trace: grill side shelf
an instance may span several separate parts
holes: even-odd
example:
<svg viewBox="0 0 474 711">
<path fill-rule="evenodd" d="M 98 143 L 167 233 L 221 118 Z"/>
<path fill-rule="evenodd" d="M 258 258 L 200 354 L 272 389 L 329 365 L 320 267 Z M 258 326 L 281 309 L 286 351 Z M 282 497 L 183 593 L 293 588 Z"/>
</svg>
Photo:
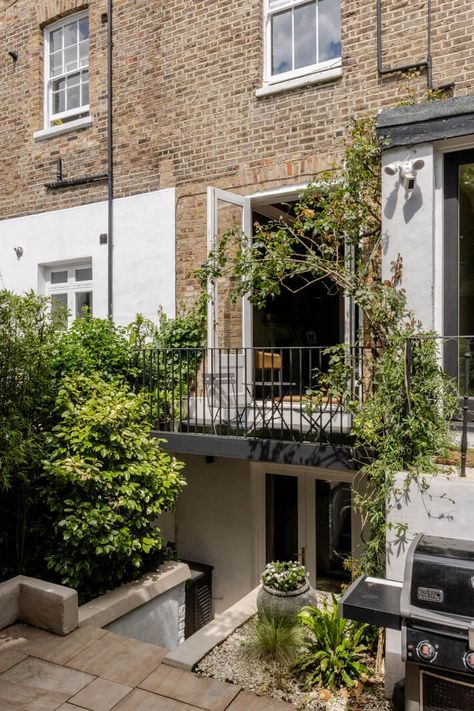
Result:
<svg viewBox="0 0 474 711">
<path fill-rule="evenodd" d="M 389 580 L 374 578 L 363 575 L 353 582 L 343 595 L 339 605 L 339 612 L 342 617 L 356 621 L 396 630 L 401 630 L 400 599 L 402 588 L 402 583 Z"/>
</svg>

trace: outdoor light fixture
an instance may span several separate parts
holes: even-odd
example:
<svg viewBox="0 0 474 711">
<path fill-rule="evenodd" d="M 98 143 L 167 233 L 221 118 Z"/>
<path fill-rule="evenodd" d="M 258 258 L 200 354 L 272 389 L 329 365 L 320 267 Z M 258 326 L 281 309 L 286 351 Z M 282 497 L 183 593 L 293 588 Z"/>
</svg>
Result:
<svg viewBox="0 0 474 711">
<path fill-rule="evenodd" d="M 22 247 L 20 246 L 18 247 L 14 247 L 14 250 L 16 254 L 18 261 L 23 255 L 24 251 Z"/>
<path fill-rule="evenodd" d="M 424 160 L 420 159 L 414 159 L 398 162 L 387 165 L 384 169 L 385 173 L 390 176 L 395 176 L 398 172 L 400 182 L 404 187 L 407 194 L 411 194 L 416 185 L 417 172 L 423 168 L 425 164 Z"/>
</svg>

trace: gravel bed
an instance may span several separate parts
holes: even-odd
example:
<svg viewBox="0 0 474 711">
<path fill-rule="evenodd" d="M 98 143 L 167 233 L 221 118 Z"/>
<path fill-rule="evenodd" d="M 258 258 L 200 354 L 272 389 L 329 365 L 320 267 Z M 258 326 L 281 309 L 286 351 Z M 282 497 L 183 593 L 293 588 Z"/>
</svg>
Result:
<svg viewBox="0 0 474 711">
<path fill-rule="evenodd" d="M 320 689 L 316 689 L 310 693 L 301 690 L 296 680 L 290 674 L 277 674 L 270 664 L 249 659 L 245 651 L 245 639 L 255 622 L 255 616 L 235 631 L 230 637 L 211 651 L 194 669 L 197 674 L 233 683 L 258 695 L 279 699 L 293 704 L 299 709 L 334 711 L 389 711 L 392 705 L 383 697 L 383 679 L 374 676 L 367 684 L 355 693 L 350 694 L 345 690 L 333 693 Z"/>
</svg>

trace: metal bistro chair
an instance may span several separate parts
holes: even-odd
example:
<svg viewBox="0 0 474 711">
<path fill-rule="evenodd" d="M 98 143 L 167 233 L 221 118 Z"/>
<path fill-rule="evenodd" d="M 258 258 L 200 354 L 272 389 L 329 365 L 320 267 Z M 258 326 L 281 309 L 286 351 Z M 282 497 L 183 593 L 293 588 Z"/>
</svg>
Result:
<svg viewBox="0 0 474 711">
<path fill-rule="evenodd" d="M 214 434 L 218 434 L 218 430 L 227 429 L 227 434 L 231 430 L 246 430 L 248 421 L 249 404 L 244 382 L 241 364 L 237 362 L 216 364 L 212 372 L 206 372 L 202 375 L 207 408 Z"/>
</svg>

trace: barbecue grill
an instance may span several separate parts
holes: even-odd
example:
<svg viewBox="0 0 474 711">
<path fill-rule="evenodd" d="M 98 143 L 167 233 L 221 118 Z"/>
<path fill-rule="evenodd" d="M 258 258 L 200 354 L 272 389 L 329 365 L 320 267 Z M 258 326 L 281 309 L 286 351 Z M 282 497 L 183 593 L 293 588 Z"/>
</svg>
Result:
<svg viewBox="0 0 474 711">
<path fill-rule="evenodd" d="M 364 576 L 359 577 L 347 590 L 341 599 L 340 612 L 343 617 L 401 631 L 401 654 L 405 665 L 405 711 L 465 711 L 474 709 L 474 542 L 418 534 L 408 549 L 403 583 Z"/>
</svg>

